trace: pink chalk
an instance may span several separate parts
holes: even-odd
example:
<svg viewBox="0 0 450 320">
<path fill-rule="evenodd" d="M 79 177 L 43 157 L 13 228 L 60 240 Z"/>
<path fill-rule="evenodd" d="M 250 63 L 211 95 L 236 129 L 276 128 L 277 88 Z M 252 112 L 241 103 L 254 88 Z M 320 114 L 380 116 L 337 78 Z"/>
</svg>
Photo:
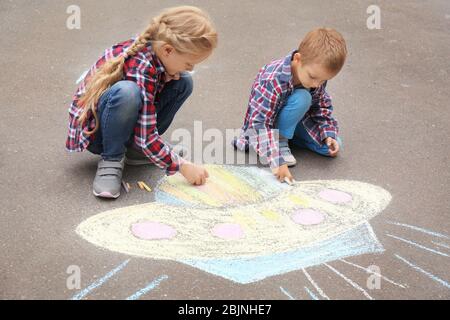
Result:
<svg viewBox="0 0 450 320">
<path fill-rule="evenodd" d="M 139 222 L 141 223 L 136 223 L 131 226 L 131 231 L 135 237 L 145 240 L 152 240 L 171 239 L 175 236 L 177 232 L 173 227 L 157 222 Z"/>
<path fill-rule="evenodd" d="M 319 193 L 320 197 L 325 200 L 336 204 L 341 203 L 347 203 L 352 201 L 352 196 L 349 194 L 341 191 L 330 189 L 325 189 Z"/>
<path fill-rule="evenodd" d="M 236 240 L 244 237 L 244 232 L 241 227 L 241 226 L 237 224 L 225 223 L 223 224 L 219 224 L 214 227 L 211 231 L 213 235 L 220 238 L 228 240 Z"/>
<path fill-rule="evenodd" d="M 325 220 L 325 216 L 322 212 L 311 209 L 299 209 L 292 215 L 292 219 L 295 223 L 303 225 L 315 225 L 319 224 Z"/>
</svg>

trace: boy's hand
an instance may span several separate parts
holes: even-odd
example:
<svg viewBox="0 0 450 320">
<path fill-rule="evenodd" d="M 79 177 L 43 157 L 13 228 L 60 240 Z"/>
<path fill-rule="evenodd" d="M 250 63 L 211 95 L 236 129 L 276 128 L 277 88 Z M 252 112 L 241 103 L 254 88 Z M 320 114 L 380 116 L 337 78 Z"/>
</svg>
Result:
<svg viewBox="0 0 450 320">
<path fill-rule="evenodd" d="M 273 174 L 275 175 L 280 182 L 284 182 L 285 178 L 287 178 L 291 181 L 293 181 L 293 178 L 288 168 L 288 165 L 286 164 L 276 168 L 272 169 Z"/>
<path fill-rule="evenodd" d="M 208 171 L 201 166 L 199 166 L 195 165 L 189 162 L 186 162 L 181 165 L 180 169 L 180 173 L 184 176 L 189 183 L 193 185 L 202 185 L 206 183 L 206 180 L 209 176 Z"/>
<path fill-rule="evenodd" d="M 324 142 L 325 142 L 329 149 L 329 155 L 332 157 L 336 157 L 339 151 L 339 146 L 338 142 L 334 139 L 330 137 L 327 137 Z"/>
</svg>

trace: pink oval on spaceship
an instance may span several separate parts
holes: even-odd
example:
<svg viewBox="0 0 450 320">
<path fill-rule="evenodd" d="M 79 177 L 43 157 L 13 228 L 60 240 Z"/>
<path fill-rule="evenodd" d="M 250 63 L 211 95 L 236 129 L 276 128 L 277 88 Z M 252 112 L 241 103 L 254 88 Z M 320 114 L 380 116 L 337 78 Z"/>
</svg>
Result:
<svg viewBox="0 0 450 320">
<path fill-rule="evenodd" d="M 168 225 L 157 222 L 142 222 L 138 223 L 132 224 L 131 229 L 132 234 L 136 237 L 140 239 L 147 240 L 155 240 L 170 239 L 174 238 L 177 232 L 174 228 Z"/>
<path fill-rule="evenodd" d="M 244 232 L 239 224 L 224 223 L 222 224 L 217 224 L 211 231 L 214 236 L 227 240 L 235 240 L 240 239 L 244 237 Z"/>
<path fill-rule="evenodd" d="M 337 204 L 342 203 L 347 203 L 352 201 L 352 196 L 349 194 L 341 191 L 330 189 L 323 189 L 319 194 L 320 197 L 325 200 L 329 202 Z"/>
<path fill-rule="evenodd" d="M 315 225 L 319 224 L 325 220 L 325 214 L 319 211 L 311 209 L 299 209 L 292 215 L 292 219 L 295 223 L 308 226 L 309 225 Z"/>
</svg>

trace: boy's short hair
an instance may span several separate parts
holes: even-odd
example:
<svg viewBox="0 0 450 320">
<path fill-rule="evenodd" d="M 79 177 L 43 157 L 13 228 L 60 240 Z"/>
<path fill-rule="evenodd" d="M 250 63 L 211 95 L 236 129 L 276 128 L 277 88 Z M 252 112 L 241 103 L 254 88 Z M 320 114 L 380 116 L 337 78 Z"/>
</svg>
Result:
<svg viewBox="0 0 450 320">
<path fill-rule="evenodd" d="M 304 65 L 313 62 L 322 64 L 331 72 L 338 73 L 344 65 L 347 54 L 346 42 L 341 34 L 336 30 L 329 28 L 319 28 L 309 32 L 302 41 L 298 50 L 301 55 L 301 60 Z"/>
</svg>

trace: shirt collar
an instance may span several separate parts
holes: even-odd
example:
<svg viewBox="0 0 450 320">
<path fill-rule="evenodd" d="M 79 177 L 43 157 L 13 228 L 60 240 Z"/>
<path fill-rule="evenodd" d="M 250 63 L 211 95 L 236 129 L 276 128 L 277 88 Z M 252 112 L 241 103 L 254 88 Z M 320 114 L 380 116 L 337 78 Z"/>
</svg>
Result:
<svg viewBox="0 0 450 320">
<path fill-rule="evenodd" d="M 295 50 L 290 53 L 290 54 L 286 56 L 283 62 L 280 78 L 280 80 L 288 83 L 292 86 L 293 85 L 293 81 L 291 64 L 293 55 L 298 51 L 296 50 Z"/>
<path fill-rule="evenodd" d="M 148 58 L 151 58 L 157 71 L 157 73 L 159 73 L 161 74 L 165 72 L 165 67 L 157 56 L 153 49 L 151 42 L 149 41 L 146 46 L 148 54 Z"/>
</svg>

